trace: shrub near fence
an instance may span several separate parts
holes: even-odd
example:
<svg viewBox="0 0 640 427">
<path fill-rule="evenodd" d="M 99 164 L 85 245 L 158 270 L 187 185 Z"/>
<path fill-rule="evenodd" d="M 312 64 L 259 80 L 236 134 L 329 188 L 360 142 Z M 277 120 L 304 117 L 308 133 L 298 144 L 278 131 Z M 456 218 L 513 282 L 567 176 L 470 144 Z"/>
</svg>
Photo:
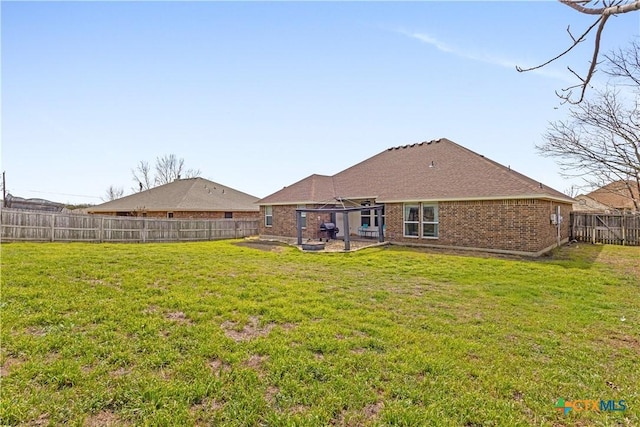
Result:
<svg viewBox="0 0 640 427">
<path fill-rule="evenodd" d="M 607 214 L 571 212 L 571 238 L 575 240 L 594 243 L 614 244 L 636 246 L 640 245 L 640 215 L 624 214 Z"/>
<path fill-rule="evenodd" d="M 122 217 L 51 213 L 5 209 L 1 210 L 1 232 L 0 237 L 3 242 L 16 241 L 62 241 L 109 242 L 159 242 L 216 240 L 247 237 L 258 234 L 258 221 L 254 219 L 221 219 L 217 220 L 187 219 L 166 219 L 139 217 Z"/>
</svg>

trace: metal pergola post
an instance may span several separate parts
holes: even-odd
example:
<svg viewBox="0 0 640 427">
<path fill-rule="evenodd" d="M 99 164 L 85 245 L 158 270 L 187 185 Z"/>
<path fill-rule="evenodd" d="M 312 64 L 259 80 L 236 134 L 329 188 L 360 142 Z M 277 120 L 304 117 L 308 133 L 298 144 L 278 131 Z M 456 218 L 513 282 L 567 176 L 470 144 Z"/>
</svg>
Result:
<svg viewBox="0 0 640 427">
<path fill-rule="evenodd" d="M 302 216 L 302 211 L 298 210 L 296 210 L 296 217 L 297 237 L 297 246 L 302 245 L 302 220 L 301 222 Z"/>
<path fill-rule="evenodd" d="M 350 250 L 350 242 L 349 223 L 349 219 L 348 212 L 342 212 L 343 218 L 343 225 L 345 229 L 344 236 L 345 248 L 346 252 Z"/>
<path fill-rule="evenodd" d="M 383 207 L 380 206 L 375 208 L 378 226 L 378 242 L 384 242 L 384 225 L 382 222 L 382 211 Z"/>
</svg>

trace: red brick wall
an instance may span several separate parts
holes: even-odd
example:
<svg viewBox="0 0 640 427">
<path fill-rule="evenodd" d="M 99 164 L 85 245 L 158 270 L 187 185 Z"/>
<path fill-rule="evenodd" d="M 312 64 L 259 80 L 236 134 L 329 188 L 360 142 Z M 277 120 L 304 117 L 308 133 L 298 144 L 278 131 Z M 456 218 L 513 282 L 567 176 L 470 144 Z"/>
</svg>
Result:
<svg viewBox="0 0 640 427">
<path fill-rule="evenodd" d="M 557 241 L 556 237 L 557 229 L 550 221 L 550 216 L 559 204 L 555 202 L 536 199 L 523 199 L 519 200 L 472 201 L 442 202 L 438 203 L 439 217 L 439 234 L 438 239 L 403 237 L 403 204 L 386 204 L 386 240 L 400 243 L 438 245 L 526 252 L 534 253 L 550 247 Z M 564 218 L 561 228 L 561 240 L 569 237 L 569 214 L 571 210 L 571 204 L 561 204 L 561 214 Z"/>
<path fill-rule="evenodd" d="M 183 211 L 173 211 L 173 219 L 225 219 L 225 212 L 205 212 Z M 256 211 L 241 211 L 235 212 L 234 210 L 232 219 L 257 219 L 260 217 L 260 213 Z M 168 218 L 167 211 L 146 211 L 146 217 L 153 218 Z M 98 213 L 101 215 L 109 215 L 116 216 L 117 212 L 112 212 L 108 213 Z M 130 216 L 136 216 L 140 217 L 145 216 L 140 212 L 135 212 Z"/>
<path fill-rule="evenodd" d="M 396 243 L 450 246 L 520 252 L 536 253 L 552 246 L 557 242 L 555 225 L 551 224 L 550 215 L 554 213 L 556 206 L 561 205 L 561 214 L 564 220 L 561 226 L 561 241 L 569 237 L 569 216 L 572 205 L 537 199 L 522 199 L 518 200 L 498 200 L 443 202 L 438 203 L 439 229 L 439 238 L 403 237 L 403 203 L 385 204 L 385 240 Z M 296 237 L 295 206 L 272 206 L 273 225 L 266 228 L 264 218 L 264 206 L 260 207 L 259 234 L 269 236 Z M 310 212 L 307 215 L 307 228 L 303 230 L 303 239 L 318 239 L 318 229 L 321 222 L 330 220 L 329 214 L 324 214 L 318 219 L 319 214 Z"/>
<path fill-rule="evenodd" d="M 265 226 L 265 206 L 260 206 L 259 235 L 290 237 L 297 237 L 296 218 L 296 213 L 297 205 L 289 205 L 281 206 L 277 205 L 272 207 L 273 218 L 272 221 L 272 226 Z M 331 221 L 330 213 L 307 212 L 307 227 L 302 230 L 303 239 L 319 239 L 318 231 L 321 223 Z M 307 208 L 317 208 L 321 206 L 310 205 L 306 205 Z"/>
<path fill-rule="evenodd" d="M 178 211 L 174 211 L 174 219 L 182 219 L 186 218 L 193 219 L 225 219 L 225 212 L 200 212 Z M 233 211 L 231 219 L 259 219 L 259 211 L 239 211 L 237 212 Z M 166 218 L 166 211 L 163 216 Z"/>
</svg>

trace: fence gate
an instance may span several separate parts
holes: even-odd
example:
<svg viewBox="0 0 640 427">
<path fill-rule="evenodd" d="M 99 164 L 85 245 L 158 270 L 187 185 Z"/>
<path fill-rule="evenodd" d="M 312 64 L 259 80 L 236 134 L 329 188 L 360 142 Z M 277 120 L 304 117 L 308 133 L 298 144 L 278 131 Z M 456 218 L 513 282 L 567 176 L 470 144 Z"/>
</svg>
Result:
<svg viewBox="0 0 640 427">
<path fill-rule="evenodd" d="M 571 212 L 571 239 L 585 242 L 636 246 L 640 245 L 640 215 L 634 214 L 611 214 L 589 213 Z"/>
</svg>

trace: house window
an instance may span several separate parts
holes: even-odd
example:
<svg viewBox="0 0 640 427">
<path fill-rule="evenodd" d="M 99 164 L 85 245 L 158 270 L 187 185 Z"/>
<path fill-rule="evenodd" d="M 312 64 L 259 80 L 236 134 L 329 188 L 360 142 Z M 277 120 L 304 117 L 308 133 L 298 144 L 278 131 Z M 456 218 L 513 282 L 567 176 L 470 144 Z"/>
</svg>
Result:
<svg viewBox="0 0 640 427">
<path fill-rule="evenodd" d="M 422 237 L 429 238 L 433 238 L 438 237 L 438 209 L 437 205 L 432 205 L 422 204 Z"/>
<path fill-rule="evenodd" d="M 404 204 L 404 236 L 407 237 L 437 238 L 439 233 L 439 227 L 438 208 L 437 204 L 418 203 L 416 204 Z"/>
<path fill-rule="evenodd" d="M 406 204 L 408 205 L 404 205 L 404 236 L 411 237 L 419 237 L 419 228 L 420 224 L 419 220 L 420 204 L 410 205 Z"/>
<path fill-rule="evenodd" d="M 172 218 L 174 217 L 174 213 L 172 212 L 168 212 L 167 214 L 167 218 Z"/>
<path fill-rule="evenodd" d="M 233 217 L 233 213 L 231 212 L 225 212 L 224 214 L 224 218 L 227 219 L 232 219 Z"/>
<path fill-rule="evenodd" d="M 306 217 L 307 217 L 307 213 L 305 212 L 301 212 L 301 226 L 302 228 L 306 228 L 307 224 Z M 306 205 L 298 205 L 297 207 L 298 209 L 302 209 L 306 208 Z"/>
<path fill-rule="evenodd" d="M 265 226 L 270 227 L 272 226 L 273 219 L 272 206 L 265 206 Z"/>
<path fill-rule="evenodd" d="M 371 226 L 371 210 L 364 210 L 362 211 L 361 212 L 361 226 L 363 227 L 367 227 Z M 370 206 L 370 201 L 366 201 L 360 204 L 363 206 Z"/>
</svg>

